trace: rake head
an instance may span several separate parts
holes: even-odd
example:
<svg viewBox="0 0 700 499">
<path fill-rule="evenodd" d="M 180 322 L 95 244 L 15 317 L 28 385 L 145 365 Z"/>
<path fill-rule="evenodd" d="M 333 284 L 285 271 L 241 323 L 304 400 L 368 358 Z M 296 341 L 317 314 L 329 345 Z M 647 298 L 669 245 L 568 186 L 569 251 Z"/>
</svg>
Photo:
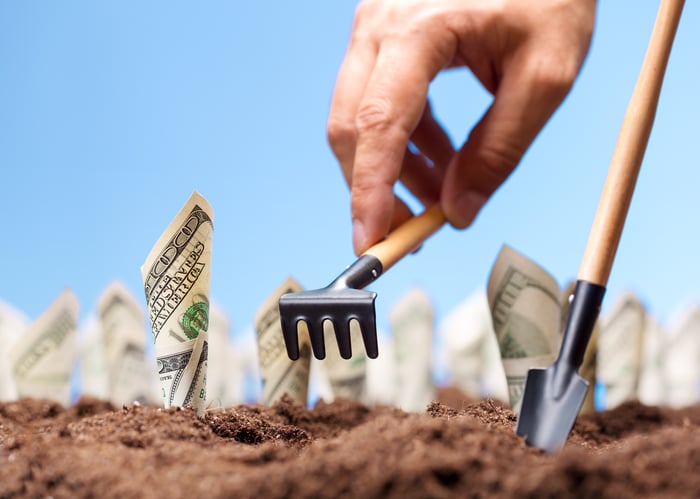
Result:
<svg viewBox="0 0 700 499">
<path fill-rule="evenodd" d="M 376 298 L 376 293 L 362 290 L 348 289 L 334 290 L 326 288 L 318 290 L 290 293 L 282 296 L 279 301 L 282 329 L 289 359 L 295 360 L 299 357 L 298 324 L 302 320 L 307 326 L 314 356 L 319 359 L 325 358 L 324 323 L 329 320 L 333 326 L 341 357 L 348 359 L 352 356 L 350 336 L 350 322 L 355 319 L 360 324 L 363 340 L 367 354 L 371 358 L 377 358 L 378 351 L 374 302 Z"/>
<path fill-rule="evenodd" d="M 318 290 L 289 293 L 281 296 L 279 303 L 281 326 L 289 359 L 295 360 L 299 358 L 298 324 L 303 321 L 307 326 L 314 356 L 319 359 L 325 358 L 324 324 L 327 320 L 332 324 L 341 357 L 348 359 L 352 356 L 350 336 L 350 324 L 354 319 L 359 324 L 367 356 L 375 359 L 378 355 L 375 306 L 376 293 L 361 289 L 379 276 L 382 270 L 378 259 L 370 255 L 365 255 L 360 258 L 327 287 Z"/>
</svg>

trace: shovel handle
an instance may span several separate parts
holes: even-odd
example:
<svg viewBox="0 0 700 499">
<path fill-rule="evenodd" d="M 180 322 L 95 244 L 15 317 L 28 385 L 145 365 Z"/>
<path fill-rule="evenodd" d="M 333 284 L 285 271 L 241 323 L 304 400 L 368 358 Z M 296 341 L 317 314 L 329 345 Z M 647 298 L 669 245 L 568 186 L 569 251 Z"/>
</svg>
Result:
<svg viewBox="0 0 700 499">
<path fill-rule="evenodd" d="M 606 287 L 620 238 L 656 112 L 664 74 L 685 0 L 661 0 L 655 23 L 641 70 L 622 123 L 618 138 L 593 224 L 579 272 L 578 279 Z"/>
<path fill-rule="evenodd" d="M 411 218 L 395 229 L 383 240 L 370 247 L 363 255 L 371 255 L 377 258 L 381 263 L 383 272 L 387 270 L 399 260 L 416 249 L 423 242 L 442 227 L 445 223 L 446 219 L 439 205 L 435 204 L 419 215 Z"/>
</svg>

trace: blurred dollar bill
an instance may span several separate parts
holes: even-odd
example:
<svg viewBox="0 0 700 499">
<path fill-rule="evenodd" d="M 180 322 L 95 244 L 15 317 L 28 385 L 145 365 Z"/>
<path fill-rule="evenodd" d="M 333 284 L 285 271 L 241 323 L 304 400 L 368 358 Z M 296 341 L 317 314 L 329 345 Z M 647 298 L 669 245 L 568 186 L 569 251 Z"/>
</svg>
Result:
<svg viewBox="0 0 700 499">
<path fill-rule="evenodd" d="M 156 403 L 158 398 L 157 379 L 153 371 L 153 364 L 146 354 L 147 331 L 145 325 L 145 316 L 141 305 L 120 282 L 114 281 L 104 290 L 98 300 L 98 310 L 107 376 L 107 386 L 108 398 L 114 405 L 122 405 L 136 401 L 142 403 Z"/>
<path fill-rule="evenodd" d="M 406 411 L 423 412 L 435 396 L 435 390 L 432 378 L 432 364 L 434 317 L 432 304 L 425 291 L 419 288 L 413 288 L 399 298 L 392 308 L 390 314 L 390 321 L 394 343 L 395 373 L 396 386 L 395 405 Z"/>
<path fill-rule="evenodd" d="M 378 328 L 377 333 L 379 342 L 381 346 L 381 354 L 376 358 L 367 361 L 366 404 L 374 404 L 393 405 L 395 400 L 396 387 L 395 381 L 395 362 L 393 338 L 388 334 Z M 313 366 L 314 359 L 312 359 L 312 376 L 314 371 Z"/>
<path fill-rule="evenodd" d="M 367 401 L 367 358 L 363 345 L 361 330 L 357 321 L 351 321 L 349 326 L 352 355 L 350 359 L 343 359 L 340 354 L 333 326 L 329 320 L 323 324 L 326 353 L 326 358 L 312 364 L 318 367 L 318 386 L 319 396 L 328 402 L 340 397 L 363 402 Z"/>
<path fill-rule="evenodd" d="M 696 305 L 692 305 L 683 309 L 681 313 L 672 321 L 668 331 L 664 362 L 664 377 L 666 389 L 666 404 L 672 407 L 682 407 L 692 405 L 698 401 L 698 390 L 700 386 L 700 308 Z"/>
<path fill-rule="evenodd" d="M 229 407 L 243 402 L 242 386 L 243 382 L 243 363 L 239 356 L 240 352 L 235 350 L 229 338 L 231 327 L 228 317 L 220 306 L 212 304 L 210 311 L 208 337 L 209 335 L 209 353 L 207 383 L 207 400 L 218 407 Z"/>
<path fill-rule="evenodd" d="M 561 311 L 560 297 L 561 293 L 559 286 L 553 277 L 538 264 L 504 244 L 495 262 L 488 281 L 487 294 L 495 334 L 497 338 L 508 386 L 510 404 L 514 412 L 519 412 L 525 378 L 529 369 L 535 367 L 549 367 L 558 353 L 560 341 Z"/>
<path fill-rule="evenodd" d="M 667 393 L 665 377 L 666 341 L 666 335 L 663 327 L 652 315 L 646 315 L 644 329 L 642 347 L 642 359 L 639 378 L 638 395 L 639 401 L 646 405 L 653 406 L 666 404 L 667 398 Z"/>
<path fill-rule="evenodd" d="M 11 348 L 29 325 L 29 320 L 24 314 L 14 307 L 0 300 L 0 401 L 8 401 L 17 399 L 17 390 L 12 372 L 12 367 L 9 357 L 9 353 Z"/>
<path fill-rule="evenodd" d="M 630 292 L 624 292 L 617 297 L 609 311 L 601 317 L 597 353 L 597 370 L 598 378 L 605 388 L 605 408 L 610 409 L 616 407 L 625 401 L 637 399 L 642 355 L 642 349 L 646 318 L 645 308 L 636 295 Z"/>
<path fill-rule="evenodd" d="M 141 268 L 148 312 L 154 340 L 158 374 L 165 407 L 175 406 L 192 407 L 201 415 L 204 411 L 206 402 L 206 379 L 207 373 L 211 259 L 213 231 L 213 210 L 207 201 L 195 191 L 155 244 Z"/>
<path fill-rule="evenodd" d="M 105 352 L 102 335 L 102 330 L 100 320 L 96 313 L 93 313 L 84 320 L 80 327 L 80 390 L 82 394 L 99 398 L 105 400 L 109 400 L 109 383 Z"/>
<path fill-rule="evenodd" d="M 76 296 L 68 289 L 64 289 L 53 303 L 25 330 L 9 352 L 9 360 L 19 396 L 50 399 L 67 406 L 70 404 L 70 394 L 71 376 L 77 355 L 77 325 L 79 306 Z"/>
<path fill-rule="evenodd" d="M 439 336 L 445 339 L 446 357 L 450 372 L 451 381 L 470 398 L 477 399 L 484 397 L 493 397 L 505 402 L 509 401 L 507 383 L 493 326 L 486 293 L 480 289 L 468 297 L 447 314 L 440 324 L 439 328 L 440 332 Z"/>
<path fill-rule="evenodd" d="M 306 407 L 308 394 L 311 350 L 308 332 L 304 323 L 300 323 L 299 346 L 299 359 L 295 361 L 289 359 L 284 342 L 281 327 L 278 300 L 283 294 L 302 291 L 302 287 L 291 277 L 288 277 L 263 303 L 259 308 L 254 319 L 254 326 L 257 334 L 258 348 L 258 358 L 263 384 L 263 404 L 270 405 L 282 398 L 285 393 L 298 403 Z"/>
</svg>

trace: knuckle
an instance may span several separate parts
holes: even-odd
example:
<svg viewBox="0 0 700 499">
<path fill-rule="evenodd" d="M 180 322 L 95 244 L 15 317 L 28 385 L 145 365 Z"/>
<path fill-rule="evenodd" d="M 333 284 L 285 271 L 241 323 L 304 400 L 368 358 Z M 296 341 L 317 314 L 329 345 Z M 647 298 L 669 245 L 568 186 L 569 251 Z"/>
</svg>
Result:
<svg viewBox="0 0 700 499">
<path fill-rule="evenodd" d="M 391 183 L 386 181 L 375 169 L 368 169 L 356 169 L 353 174 L 352 191 L 352 197 L 356 202 L 360 202 L 368 196 L 373 194 L 379 189 L 391 187 Z"/>
<path fill-rule="evenodd" d="M 578 73 L 578 66 L 569 61 L 556 58 L 545 63 L 538 64 L 534 71 L 533 80 L 537 87 L 550 94 L 554 94 L 562 97 L 568 93 L 571 88 Z"/>
<path fill-rule="evenodd" d="M 362 103 L 357 112 L 355 119 L 355 128 L 358 134 L 363 134 L 369 132 L 380 132 L 389 129 L 394 121 L 393 117 L 392 106 L 390 100 L 385 98 L 373 98 Z"/>
<path fill-rule="evenodd" d="M 373 18 L 376 10 L 375 0 L 364 0 L 359 2 L 355 9 L 354 16 L 354 21 L 355 25 L 361 24 L 367 20 Z"/>
<path fill-rule="evenodd" d="M 339 148 L 343 147 L 347 144 L 351 144 L 355 142 L 356 138 L 356 131 L 351 119 L 332 116 L 328 119 L 326 132 L 329 144 L 334 151 Z"/>
<path fill-rule="evenodd" d="M 486 180 L 491 187 L 495 188 L 506 179 L 521 159 L 523 152 L 522 148 L 507 142 L 500 142 L 498 143 L 484 143 L 479 149 L 477 153 L 477 161 L 482 167 L 482 172 Z"/>
</svg>

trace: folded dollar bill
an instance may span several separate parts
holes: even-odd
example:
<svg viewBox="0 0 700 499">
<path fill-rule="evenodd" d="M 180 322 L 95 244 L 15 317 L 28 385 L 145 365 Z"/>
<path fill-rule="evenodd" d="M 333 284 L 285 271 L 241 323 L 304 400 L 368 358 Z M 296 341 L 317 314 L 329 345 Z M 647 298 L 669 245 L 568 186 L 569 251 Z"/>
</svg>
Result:
<svg viewBox="0 0 700 499">
<path fill-rule="evenodd" d="M 175 218 L 162 234 L 148 255 L 141 269 L 147 305 L 155 347 L 158 373 L 163 400 L 165 407 L 176 406 L 191 407 L 201 415 L 205 411 L 208 350 L 208 335 L 211 259 L 213 231 L 213 210 L 207 201 L 195 191 Z"/>
<path fill-rule="evenodd" d="M 296 279 L 288 277 L 263 303 L 257 311 L 254 321 L 254 326 L 257 333 L 259 366 L 263 384 L 263 403 L 270 406 L 286 394 L 298 403 L 305 406 L 307 402 L 309 382 L 311 350 L 308 330 L 299 333 L 299 359 L 295 361 L 289 359 L 285 346 L 281 327 L 279 307 L 278 303 L 280 296 L 286 293 L 303 291 Z M 306 330 L 305 326 L 301 322 L 301 327 Z"/>
<path fill-rule="evenodd" d="M 243 402 L 243 393 L 244 361 L 240 358 L 242 351 L 234 349 L 229 337 L 231 324 L 223 309 L 213 303 L 210 309 L 210 316 L 208 333 L 210 346 L 209 351 L 207 382 L 207 401 L 217 407 L 229 407 Z"/>
<path fill-rule="evenodd" d="M 146 354 L 147 332 L 145 326 L 145 317 L 142 307 L 122 283 L 114 281 L 104 290 L 98 300 L 98 309 L 105 364 L 108 374 L 107 379 L 108 399 L 114 404 L 118 406 L 136 401 L 142 403 L 156 403 L 158 394 L 152 361 Z"/>
<path fill-rule="evenodd" d="M 102 334 L 102 329 L 99 317 L 96 313 L 90 315 L 84 320 L 80 326 L 80 390 L 81 394 L 91 396 L 105 400 L 109 400 L 109 385 L 108 372 Z"/>
<path fill-rule="evenodd" d="M 19 396 L 24 397 L 44 398 L 58 402 L 66 406 L 70 404 L 71 377 L 77 355 L 77 324 L 79 309 L 78 299 L 70 289 L 64 289 L 50 306 L 25 330 L 9 352 L 9 360 Z"/>
<path fill-rule="evenodd" d="M 470 398 L 477 399 L 487 396 L 508 402 L 508 390 L 498 345 L 493 329 L 488 300 L 484 291 L 480 290 L 471 294 L 446 315 L 439 325 L 440 337 L 445 338 L 446 357 L 452 382 Z"/>
<path fill-rule="evenodd" d="M 394 347 L 396 391 L 395 404 L 406 411 L 422 412 L 434 398 L 435 390 L 432 375 L 432 349 L 434 322 L 434 316 L 432 304 L 425 291 L 419 288 L 413 288 L 400 297 L 391 310 L 390 319 L 394 342 Z"/>
<path fill-rule="evenodd" d="M 666 404 L 672 407 L 682 407 L 697 403 L 700 386 L 700 308 L 693 304 L 683 309 L 679 316 L 672 322 L 668 332 L 665 351 L 664 368 L 664 377 L 666 388 Z"/>
<path fill-rule="evenodd" d="M 519 412 L 525 379 L 530 368 L 537 367 L 549 367 L 557 355 L 560 343 L 561 312 L 560 289 L 555 279 L 543 268 L 511 247 L 504 244 L 495 262 L 488 281 L 487 295 L 492 317 L 494 331 L 497 338 L 508 386 L 510 403 L 514 412 Z"/>
<path fill-rule="evenodd" d="M 11 348 L 29 325 L 29 320 L 24 314 L 14 307 L 0 300 L 0 401 L 5 401 L 16 400 L 17 396 L 17 389 L 12 372 L 12 367 L 9 358 L 9 352 Z"/>
<path fill-rule="evenodd" d="M 652 316 L 647 314 L 645 320 L 642 347 L 642 357 L 639 378 L 638 395 L 639 401 L 646 405 L 652 406 L 665 405 L 668 400 L 668 395 L 666 375 L 666 364 L 667 336 L 664 326 Z"/>
<path fill-rule="evenodd" d="M 363 402 L 367 401 L 367 373 L 368 361 L 366 353 L 362 347 L 363 343 L 360 326 L 356 321 L 350 321 L 350 338 L 352 349 L 352 355 L 350 359 L 342 359 L 331 321 L 325 321 L 324 326 L 324 337 L 326 353 L 326 358 L 314 363 L 316 359 L 312 359 L 312 364 L 318 368 L 319 393 L 320 397 L 327 401 L 331 401 L 339 397 Z"/>
<path fill-rule="evenodd" d="M 597 362 L 598 378 L 605 387 L 605 409 L 611 409 L 628 400 L 633 400 L 637 398 L 642 356 L 642 349 L 646 318 L 645 308 L 637 296 L 631 292 L 624 292 L 616 298 L 610 310 L 601 317 L 601 327 L 598 339 Z"/>
</svg>

